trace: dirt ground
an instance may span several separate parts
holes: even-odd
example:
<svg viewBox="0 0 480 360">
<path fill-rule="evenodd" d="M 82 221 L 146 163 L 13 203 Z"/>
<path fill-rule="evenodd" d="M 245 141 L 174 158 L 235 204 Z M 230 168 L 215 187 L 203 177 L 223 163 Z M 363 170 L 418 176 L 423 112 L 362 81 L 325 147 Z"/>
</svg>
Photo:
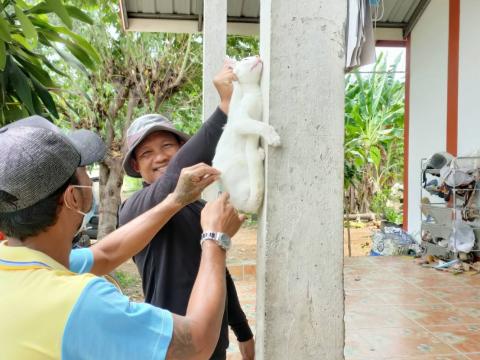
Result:
<svg viewBox="0 0 480 360">
<path fill-rule="evenodd" d="M 229 264 L 240 264 L 244 262 L 254 262 L 256 259 L 256 248 L 257 228 L 254 226 L 245 226 L 234 236 L 232 248 L 229 252 L 227 260 Z M 141 286 L 141 281 L 136 267 L 133 261 L 129 260 L 117 269 L 115 273 L 116 277 L 120 284 L 125 294 L 135 301 L 143 301 L 143 294 Z M 351 227 L 351 240 L 352 256 L 365 256 L 369 254 L 371 243 L 371 233 L 377 228 L 371 224 L 355 224 L 363 227 Z M 347 234 L 347 229 L 344 230 L 344 254 L 348 257 Z"/>
<path fill-rule="evenodd" d="M 370 223 L 360 225 L 363 227 L 350 228 L 351 244 L 351 256 L 367 256 L 370 254 L 371 244 L 371 239 L 372 233 L 378 228 Z M 345 227 L 344 232 L 344 256 L 348 256 L 348 231 Z"/>
</svg>

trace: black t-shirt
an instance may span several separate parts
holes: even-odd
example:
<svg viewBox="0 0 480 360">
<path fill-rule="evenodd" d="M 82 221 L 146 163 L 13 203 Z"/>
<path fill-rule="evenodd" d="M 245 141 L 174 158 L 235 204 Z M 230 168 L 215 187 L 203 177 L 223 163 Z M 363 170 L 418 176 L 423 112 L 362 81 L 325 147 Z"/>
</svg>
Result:
<svg viewBox="0 0 480 360">
<path fill-rule="evenodd" d="M 133 257 L 140 274 L 146 302 L 180 315 L 185 315 L 189 299 L 199 268 L 201 255 L 200 238 L 202 230 L 200 224 L 200 214 L 204 205 L 204 201 L 197 201 L 180 210 L 155 236 L 151 242 L 140 252 Z M 218 108 L 209 119 L 193 137 L 183 145 L 170 162 L 165 174 L 150 185 L 146 185 L 122 204 L 119 213 L 119 224 L 123 225 L 163 201 L 167 195 L 173 191 L 176 185 L 181 169 L 202 162 L 210 165 L 215 153 L 215 149 L 227 119 L 225 114 Z M 227 270 L 226 274 L 227 286 L 227 302 L 220 337 L 214 354 L 225 350 L 228 346 L 228 323 L 231 327 L 240 342 L 251 339 L 253 335 L 248 325 L 245 315 L 240 306 L 234 284 L 230 275 Z"/>
</svg>

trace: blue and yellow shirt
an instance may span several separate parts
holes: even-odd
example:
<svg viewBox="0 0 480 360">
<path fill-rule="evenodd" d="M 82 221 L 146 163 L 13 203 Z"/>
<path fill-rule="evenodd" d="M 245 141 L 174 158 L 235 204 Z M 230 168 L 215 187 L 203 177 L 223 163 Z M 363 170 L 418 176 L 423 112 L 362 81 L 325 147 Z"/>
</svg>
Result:
<svg viewBox="0 0 480 360">
<path fill-rule="evenodd" d="M 51 359 L 116 359 L 164 359 L 172 336 L 173 328 L 173 319 L 171 313 L 148 304 L 131 302 L 110 283 L 103 279 L 88 273 L 93 265 L 93 255 L 89 249 L 72 250 L 69 270 L 43 253 L 24 247 L 8 247 L 5 242 L 0 242 L 0 359 L 30 360 Z"/>
</svg>

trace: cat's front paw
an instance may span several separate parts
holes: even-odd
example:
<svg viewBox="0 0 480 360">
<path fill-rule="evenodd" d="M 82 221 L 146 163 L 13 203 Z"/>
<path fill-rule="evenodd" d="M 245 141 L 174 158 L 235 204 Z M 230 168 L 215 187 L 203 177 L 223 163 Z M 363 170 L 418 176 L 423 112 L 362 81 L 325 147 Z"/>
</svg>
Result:
<svg viewBox="0 0 480 360">
<path fill-rule="evenodd" d="M 280 145 L 281 144 L 281 140 L 280 137 L 273 127 L 269 125 L 266 132 L 265 139 L 265 141 L 269 144 L 267 145 L 273 146 L 275 147 Z"/>
<path fill-rule="evenodd" d="M 259 159 L 263 161 L 265 158 L 265 152 L 263 148 L 258 148 L 258 155 Z"/>
</svg>

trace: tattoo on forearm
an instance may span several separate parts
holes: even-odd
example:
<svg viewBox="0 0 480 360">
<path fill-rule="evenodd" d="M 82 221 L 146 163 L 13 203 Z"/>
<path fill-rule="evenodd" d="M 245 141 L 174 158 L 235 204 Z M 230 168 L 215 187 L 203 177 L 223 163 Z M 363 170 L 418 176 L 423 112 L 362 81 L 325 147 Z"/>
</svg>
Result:
<svg viewBox="0 0 480 360">
<path fill-rule="evenodd" d="M 168 353 L 169 354 L 168 359 L 185 359 L 195 354 L 196 350 L 193 341 L 191 331 L 190 322 L 187 320 L 183 320 L 174 325 L 173 334 L 171 342 Z"/>
<path fill-rule="evenodd" d="M 198 196 L 198 190 L 195 186 L 195 182 L 199 181 L 190 177 L 186 178 L 180 177 L 175 190 L 174 193 L 178 201 L 183 204 L 187 204 L 195 200 Z"/>
</svg>

